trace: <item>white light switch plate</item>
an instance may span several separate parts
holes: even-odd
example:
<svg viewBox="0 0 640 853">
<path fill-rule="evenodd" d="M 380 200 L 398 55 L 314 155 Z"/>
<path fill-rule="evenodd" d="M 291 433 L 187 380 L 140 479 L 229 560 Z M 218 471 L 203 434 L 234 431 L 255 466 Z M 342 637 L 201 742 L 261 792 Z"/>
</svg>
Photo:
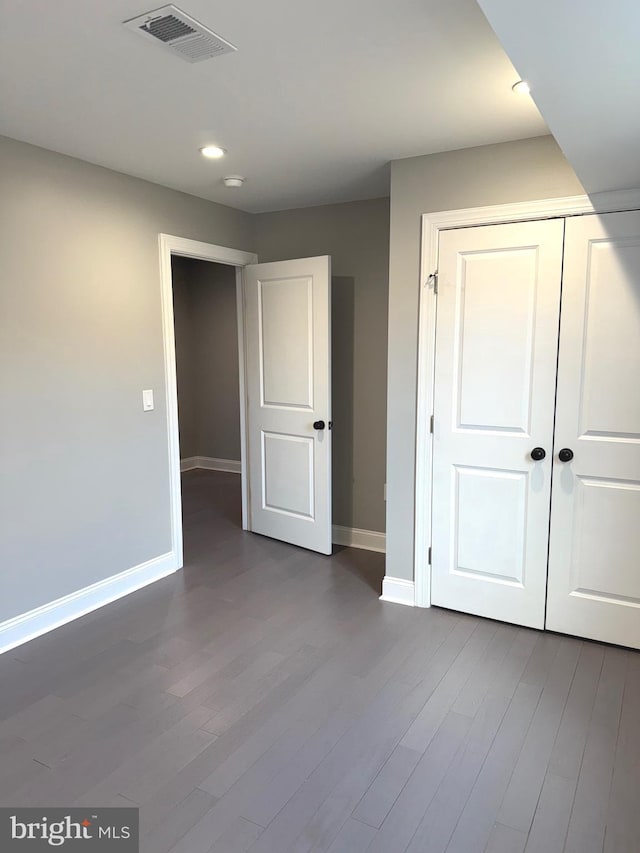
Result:
<svg viewBox="0 0 640 853">
<path fill-rule="evenodd" d="M 143 398 L 143 411 L 151 411 L 154 409 L 153 390 L 149 389 L 150 390 L 143 390 L 142 394 Z"/>
</svg>

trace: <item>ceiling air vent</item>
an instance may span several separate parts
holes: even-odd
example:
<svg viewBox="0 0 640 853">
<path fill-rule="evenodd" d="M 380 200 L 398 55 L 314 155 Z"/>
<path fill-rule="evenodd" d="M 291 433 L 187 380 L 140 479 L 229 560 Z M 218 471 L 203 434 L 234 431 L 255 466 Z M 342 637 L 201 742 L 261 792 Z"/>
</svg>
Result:
<svg viewBox="0 0 640 853">
<path fill-rule="evenodd" d="M 212 58 L 216 56 L 235 51 L 237 48 L 173 5 L 168 5 L 123 22 L 126 27 L 168 48 L 185 60 L 192 63 Z"/>
</svg>

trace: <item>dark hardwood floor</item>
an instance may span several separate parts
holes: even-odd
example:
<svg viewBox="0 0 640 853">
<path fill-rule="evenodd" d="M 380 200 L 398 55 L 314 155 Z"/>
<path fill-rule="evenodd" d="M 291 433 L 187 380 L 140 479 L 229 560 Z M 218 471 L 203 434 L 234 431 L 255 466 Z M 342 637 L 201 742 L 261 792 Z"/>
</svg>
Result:
<svg viewBox="0 0 640 853">
<path fill-rule="evenodd" d="M 342 548 L 329 559 L 239 530 L 240 498 L 238 475 L 194 471 L 184 475 L 185 570 L 0 657 L 0 804 L 17 806 L 140 805 L 143 853 L 406 853 L 638 853 L 640 849 L 640 654 L 435 609 L 424 611 L 378 601 L 383 568 L 382 555 Z"/>
</svg>

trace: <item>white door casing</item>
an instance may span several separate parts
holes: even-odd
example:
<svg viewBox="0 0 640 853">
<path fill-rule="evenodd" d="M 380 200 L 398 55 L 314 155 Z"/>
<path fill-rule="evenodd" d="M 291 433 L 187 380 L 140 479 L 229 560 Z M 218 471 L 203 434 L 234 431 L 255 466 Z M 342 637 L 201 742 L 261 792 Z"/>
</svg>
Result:
<svg viewBox="0 0 640 853">
<path fill-rule="evenodd" d="M 257 261 L 257 256 L 253 253 L 161 233 L 159 237 L 159 253 L 165 384 L 170 488 L 170 512 L 171 552 L 176 570 L 183 566 L 182 508 L 176 366 L 171 258 L 175 255 L 234 266 L 236 270 L 240 419 L 241 423 L 242 519 L 243 530 L 248 528 L 247 471 L 247 459 L 245 435 L 246 396 L 244 392 L 245 361 L 244 356 L 244 310 L 243 306 L 241 269 L 244 265 Z"/>
<path fill-rule="evenodd" d="M 567 221 L 566 231 L 556 417 L 547 614 L 548 629 L 640 648 L 640 211 L 574 218 Z M 572 461 L 561 462 L 557 453 L 566 448 L 574 453 Z"/>
<path fill-rule="evenodd" d="M 244 268 L 245 320 L 246 335 L 250 513 L 252 531 L 326 554 L 332 551 L 331 518 L 331 448 L 330 257 L 318 257 L 249 265 Z M 324 429 L 313 428 L 316 421 L 324 421 Z"/>
<path fill-rule="evenodd" d="M 476 614 L 538 628 L 544 625 L 545 595 L 552 456 L 553 419 L 564 220 L 560 219 L 451 230 L 440 234 L 434 396 L 435 404 L 432 517 L 432 603 Z M 536 462 L 530 457 L 533 447 L 543 447 L 547 458 Z"/>
</svg>

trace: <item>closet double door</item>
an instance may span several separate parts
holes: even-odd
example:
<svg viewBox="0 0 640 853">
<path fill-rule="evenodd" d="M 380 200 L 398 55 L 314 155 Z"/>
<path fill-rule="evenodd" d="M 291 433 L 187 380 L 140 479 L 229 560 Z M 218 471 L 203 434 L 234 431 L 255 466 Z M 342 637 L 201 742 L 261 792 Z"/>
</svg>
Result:
<svg viewBox="0 0 640 853">
<path fill-rule="evenodd" d="M 450 230 L 440 234 L 436 336 L 432 516 L 432 604 L 528 626 L 548 629 L 640 648 L 640 211 Z"/>
</svg>

